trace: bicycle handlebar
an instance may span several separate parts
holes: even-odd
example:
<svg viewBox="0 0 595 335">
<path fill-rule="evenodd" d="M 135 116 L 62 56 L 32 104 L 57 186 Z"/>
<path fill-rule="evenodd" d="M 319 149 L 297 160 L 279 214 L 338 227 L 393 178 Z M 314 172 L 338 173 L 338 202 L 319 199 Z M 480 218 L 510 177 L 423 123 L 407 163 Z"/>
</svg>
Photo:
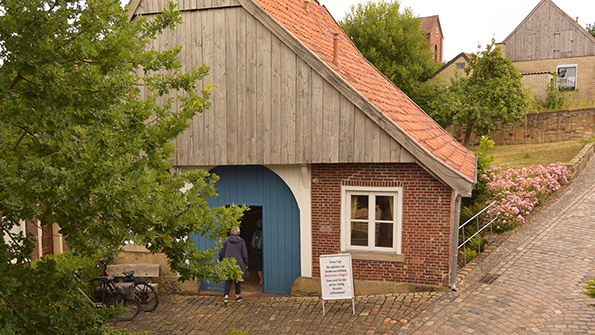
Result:
<svg viewBox="0 0 595 335">
<path fill-rule="evenodd" d="M 99 268 L 99 265 L 102 264 L 103 266 L 103 274 L 105 275 L 109 275 L 109 273 L 107 271 L 107 261 L 110 261 L 114 258 L 111 256 L 106 257 L 108 258 L 103 258 L 99 259 L 96 265 L 96 268 Z"/>
<path fill-rule="evenodd" d="M 82 267 L 78 268 L 78 269 L 74 271 L 75 275 L 75 279 L 76 278 L 78 282 L 81 282 L 81 278 L 79 272 L 79 271 L 88 268 L 86 267 Z"/>
</svg>

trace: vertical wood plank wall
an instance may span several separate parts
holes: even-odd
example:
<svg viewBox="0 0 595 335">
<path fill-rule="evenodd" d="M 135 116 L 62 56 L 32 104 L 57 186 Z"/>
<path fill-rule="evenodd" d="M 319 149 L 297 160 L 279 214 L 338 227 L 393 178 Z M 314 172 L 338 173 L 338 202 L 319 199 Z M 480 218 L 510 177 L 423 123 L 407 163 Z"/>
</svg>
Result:
<svg viewBox="0 0 595 335">
<path fill-rule="evenodd" d="M 176 140 L 177 152 L 173 163 L 177 166 L 209 166 L 217 165 L 272 164 L 412 162 L 413 158 L 391 137 L 352 103 L 234 0 L 178 0 L 179 8 L 187 10 L 182 12 L 183 23 L 173 32 L 166 32 L 153 44 L 156 51 L 179 45 L 183 48 L 179 60 L 185 69 L 201 66 L 203 62 L 212 69 L 205 81 L 218 85 L 211 97 L 211 110 L 192 119 L 190 128 Z M 166 0 L 142 2 L 136 13 L 156 13 Z"/>
<path fill-rule="evenodd" d="M 505 53 L 513 62 L 559 58 L 591 56 L 595 56 L 595 44 L 586 31 L 573 22 L 572 18 L 565 14 L 548 2 L 543 2 L 536 10 L 529 15 L 526 19 L 506 41 Z"/>
</svg>

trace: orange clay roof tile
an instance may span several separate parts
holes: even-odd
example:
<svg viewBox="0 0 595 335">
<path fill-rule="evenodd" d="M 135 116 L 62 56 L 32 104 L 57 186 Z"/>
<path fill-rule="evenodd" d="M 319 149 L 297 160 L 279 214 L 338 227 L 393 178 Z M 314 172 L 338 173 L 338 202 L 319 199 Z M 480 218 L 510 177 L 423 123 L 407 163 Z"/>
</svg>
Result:
<svg viewBox="0 0 595 335">
<path fill-rule="evenodd" d="M 476 155 L 461 145 L 455 140 L 362 56 L 326 9 L 315 2 L 310 3 L 308 13 L 303 8 L 303 0 L 252 0 L 268 13 L 323 61 L 403 130 L 436 158 L 449 166 L 471 181 L 475 181 L 476 163 Z M 339 55 L 340 69 L 332 63 L 333 51 L 333 33 L 339 33 L 340 39 Z"/>
</svg>

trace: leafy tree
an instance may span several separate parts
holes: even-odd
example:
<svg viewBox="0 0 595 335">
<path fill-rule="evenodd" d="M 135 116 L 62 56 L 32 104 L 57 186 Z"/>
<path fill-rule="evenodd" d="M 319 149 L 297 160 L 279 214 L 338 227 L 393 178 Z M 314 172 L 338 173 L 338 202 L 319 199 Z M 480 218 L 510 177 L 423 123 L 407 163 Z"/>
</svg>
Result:
<svg viewBox="0 0 595 335">
<path fill-rule="evenodd" d="M 421 19 L 413 14 L 410 8 L 406 8 L 400 13 L 401 6 L 398 0 L 390 1 L 382 0 L 378 2 L 366 2 L 351 6 L 351 10 L 339 24 L 362 54 L 368 60 L 382 73 L 406 94 L 419 104 L 423 106 L 425 102 L 433 99 L 433 88 L 423 84 L 441 65 L 434 63 L 434 53 L 429 48 L 430 44 L 420 27 Z"/>
<path fill-rule="evenodd" d="M 595 23 L 593 24 L 588 24 L 586 25 L 586 29 L 594 38 L 595 36 Z"/>
<path fill-rule="evenodd" d="M 473 55 L 469 66 L 465 68 L 466 77 L 457 76 L 451 79 L 451 85 L 442 92 L 441 96 L 433 105 L 430 115 L 440 124 L 445 127 L 451 124 L 465 128 L 464 146 L 468 146 L 471 134 L 474 129 L 478 136 L 487 135 L 497 129 L 495 121 L 499 120 L 503 124 L 522 121 L 523 116 L 530 100 L 530 96 L 521 81 L 522 77 L 509 59 L 503 57 L 499 47 L 494 47 L 494 40 L 491 44 L 487 46 L 486 50 Z"/>
<path fill-rule="evenodd" d="M 172 141 L 188 127 L 187 120 L 209 108 L 208 98 L 213 86 L 207 84 L 201 92 L 197 83 L 210 71 L 206 65 L 183 73 L 176 57 L 181 48 L 160 52 L 147 50 L 148 43 L 165 29 L 172 29 L 181 19 L 173 4 L 154 20 L 148 21 L 141 17 L 130 23 L 118 0 L 0 0 L 0 167 L 0 224 L 4 237 L 0 251 L 0 334 L 70 334 L 101 333 L 105 317 L 94 313 L 76 290 L 72 272 L 58 269 L 54 258 L 43 259 L 32 265 L 29 259 L 34 243 L 30 238 L 10 231 L 22 220 L 44 226 L 57 223 L 74 255 L 97 253 L 112 254 L 129 241 L 145 246 L 152 252 L 165 252 L 170 266 L 184 280 L 202 277 L 214 280 L 215 247 L 205 252 L 198 251 L 188 235 L 199 234 L 215 239 L 224 237 L 230 226 L 235 225 L 244 208 L 208 208 L 206 198 L 217 196 L 213 184 L 218 177 L 203 171 L 181 173 L 171 170 Z"/>
</svg>

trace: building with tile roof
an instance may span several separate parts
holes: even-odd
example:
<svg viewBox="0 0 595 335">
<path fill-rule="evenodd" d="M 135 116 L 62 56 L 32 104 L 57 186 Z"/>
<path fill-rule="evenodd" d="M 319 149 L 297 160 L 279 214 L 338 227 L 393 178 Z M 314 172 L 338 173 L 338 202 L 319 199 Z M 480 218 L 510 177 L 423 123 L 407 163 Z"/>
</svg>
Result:
<svg viewBox="0 0 595 335">
<path fill-rule="evenodd" d="M 457 142 L 359 53 L 324 6 L 315 1 L 233 0 L 197 0 L 178 2 L 184 22 L 174 32 L 158 37 L 153 46 L 157 51 L 181 44 L 180 62 L 189 69 L 205 63 L 212 68 L 208 81 L 218 86 L 211 98 L 211 110 L 192 119 L 188 130 L 177 139 L 174 165 L 178 170 L 207 169 L 222 177 L 216 185 L 220 197 L 211 201 L 213 205 L 245 203 L 252 208 L 244 217 L 242 224 L 245 239 L 249 240 L 257 220 L 262 220 L 263 242 L 264 293 L 290 294 L 299 282 L 320 279 L 319 255 L 350 253 L 353 259 L 353 272 L 357 287 L 381 287 L 383 292 L 399 290 L 399 285 L 444 286 L 450 275 L 454 244 L 455 215 L 461 196 L 469 196 L 476 181 L 476 155 Z M 158 13 L 167 1 L 132 0 L 130 19 L 141 15 L 150 18 Z M 193 237 L 199 248 L 207 248 L 213 243 L 200 237 Z M 219 290 L 215 284 L 204 282 L 203 289 Z"/>
</svg>

